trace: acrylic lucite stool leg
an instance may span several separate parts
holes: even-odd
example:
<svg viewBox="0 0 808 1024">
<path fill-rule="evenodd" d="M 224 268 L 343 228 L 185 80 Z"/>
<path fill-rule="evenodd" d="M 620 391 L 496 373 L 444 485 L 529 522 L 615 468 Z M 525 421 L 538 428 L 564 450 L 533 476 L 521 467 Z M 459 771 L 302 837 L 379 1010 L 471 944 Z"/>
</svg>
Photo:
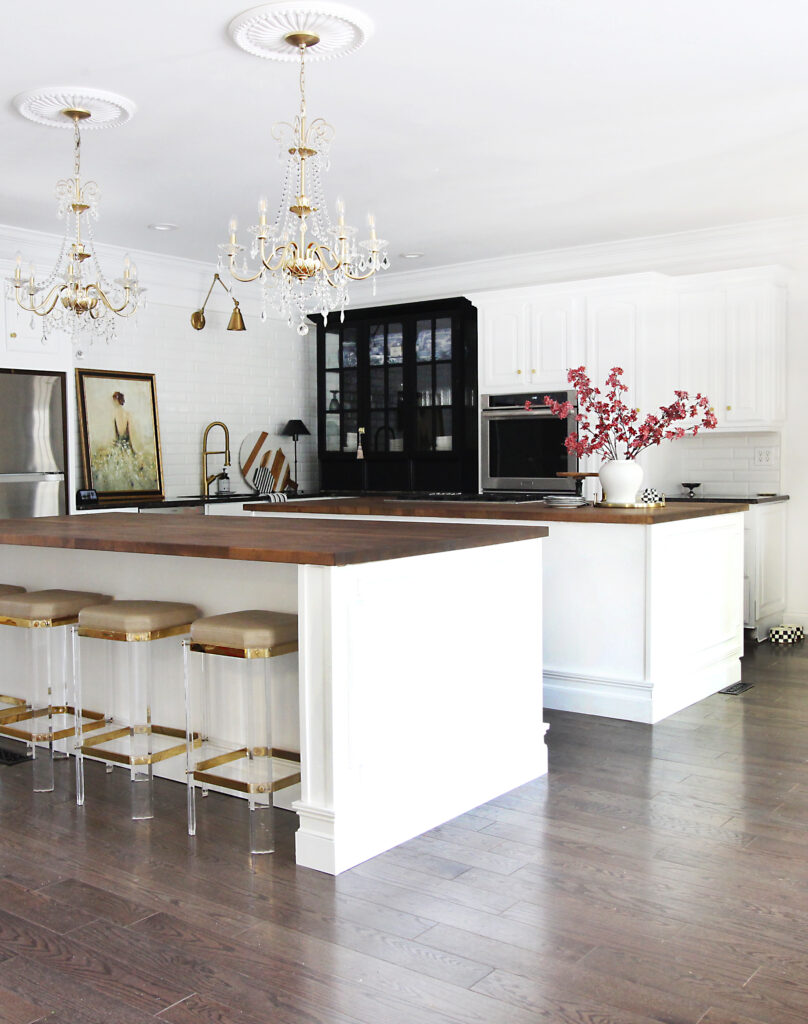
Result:
<svg viewBox="0 0 808 1024">
<path fill-rule="evenodd" d="M 29 650 L 29 663 L 32 683 L 31 692 L 31 706 L 33 710 L 43 712 L 45 716 L 44 729 L 35 718 L 32 724 L 34 732 L 45 736 L 44 745 L 38 744 L 32 736 L 31 749 L 33 757 L 33 792 L 50 792 L 54 791 L 52 694 L 53 686 L 53 655 L 51 641 L 52 628 L 34 627 L 27 630 Z"/>
<path fill-rule="evenodd" d="M 80 639 L 78 632 L 78 625 L 71 626 L 73 703 L 75 711 L 75 728 L 74 737 L 76 802 L 78 806 L 83 806 L 85 798 L 84 773 L 84 757 L 82 749 L 82 718 L 83 698 L 81 680 L 81 662 Z"/>
<path fill-rule="evenodd" d="M 247 731 L 247 744 L 250 787 L 249 796 L 249 841 L 251 854 L 273 853 L 275 848 L 273 818 L 271 702 L 270 695 L 269 658 L 245 659 L 245 708 Z"/>
<path fill-rule="evenodd" d="M 201 748 L 208 739 L 208 725 L 209 721 L 208 704 L 208 656 L 199 655 L 200 681 L 198 688 L 194 686 L 193 661 L 191 657 L 191 641 L 187 638 L 183 643 L 183 660 L 185 691 L 186 735 L 187 822 L 188 836 L 195 836 L 197 827 L 196 810 L 196 793 L 198 788 L 205 798 L 208 794 L 208 787 L 206 783 L 197 781 L 194 776 L 194 772 L 198 758 L 197 745 Z M 200 723 L 199 729 L 195 730 L 194 725 L 197 717 Z"/>
<path fill-rule="evenodd" d="M 144 820 L 153 818 L 153 758 L 151 707 L 151 665 L 152 643 L 147 641 L 127 641 L 130 713 L 130 770 L 131 792 L 131 816 L 133 820 Z"/>
<path fill-rule="evenodd" d="M 190 640 L 186 639 L 182 641 L 185 701 L 186 747 L 187 818 L 187 830 L 189 836 L 196 836 L 196 817 L 194 769 L 196 760 L 193 742 L 193 722 L 195 705 L 191 673 L 191 659 Z M 203 728 L 201 732 L 202 743 L 207 738 Z"/>
<path fill-rule="evenodd" d="M 77 805 L 82 806 L 85 801 L 85 785 L 83 741 L 83 699 L 82 676 L 82 639 L 78 631 L 78 626 L 72 626 L 70 636 L 72 655 L 72 701 L 75 711 L 74 751 L 75 755 L 76 799 Z M 106 662 L 106 684 L 104 688 L 104 721 L 110 723 L 113 719 L 114 663 L 113 658 L 114 644 L 108 641 L 103 643 L 104 654 Z M 105 768 L 107 773 L 111 773 L 113 769 L 112 763 L 106 761 Z"/>
</svg>

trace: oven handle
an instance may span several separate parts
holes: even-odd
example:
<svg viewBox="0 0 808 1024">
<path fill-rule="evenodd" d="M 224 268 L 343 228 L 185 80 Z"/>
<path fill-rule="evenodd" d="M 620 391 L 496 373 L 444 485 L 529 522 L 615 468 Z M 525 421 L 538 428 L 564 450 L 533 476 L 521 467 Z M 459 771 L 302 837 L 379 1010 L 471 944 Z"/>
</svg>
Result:
<svg viewBox="0 0 808 1024">
<path fill-rule="evenodd" d="M 547 418 L 556 415 L 547 407 L 531 408 L 529 411 L 521 407 L 518 408 L 510 408 L 484 409 L 481 416 L 486 419 L 502 419 L 530 417 L 542 417 Z"/>
</svg>

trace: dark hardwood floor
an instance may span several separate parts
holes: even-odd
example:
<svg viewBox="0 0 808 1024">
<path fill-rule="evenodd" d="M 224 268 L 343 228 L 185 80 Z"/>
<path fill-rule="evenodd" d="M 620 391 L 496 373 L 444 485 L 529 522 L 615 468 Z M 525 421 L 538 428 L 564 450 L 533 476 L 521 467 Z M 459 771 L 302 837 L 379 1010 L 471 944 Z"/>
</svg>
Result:
<svg viewBox="0 0 808 1024">
<path fill-rule="evenodd" d="M 184 792 L 175 784 L 158 782 L 155 821 L 134 823 L 128 819 L 128 777 L 88 765 L 88 804 L 80 811 L 72 799 L 72 764 L 59 764 L 59 792 L 55 797 L 31 794 L 30 764 L 0 768 L 0 1024 L 236 1024 L 649 1024 L 804 1024 L 808 1018 L 808 647 L 777 649 L 763 644 L 745 657 L 745 678 L 756 685 L 741 696 L 715 696 L 655 727 L 548 711 L 551 774 L 334 879 L 293 865 L 293 816 L 278 811 L 279 851 L 252 864 L 244 852 L 245 807 L 237 800 L 212 796 L 202 804 L 198 840 L 184 834 Z"/>
</svg>

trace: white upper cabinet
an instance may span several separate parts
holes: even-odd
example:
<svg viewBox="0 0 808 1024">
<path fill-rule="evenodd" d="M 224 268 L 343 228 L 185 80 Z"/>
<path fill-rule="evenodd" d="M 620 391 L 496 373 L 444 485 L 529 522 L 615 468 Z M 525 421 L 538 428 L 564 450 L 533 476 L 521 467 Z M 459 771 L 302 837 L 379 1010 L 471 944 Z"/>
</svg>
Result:
<svg viewBox="0 0 808 1024">
<path fill-rule="evenodd" d="M 776 429 L 785 419 L 785 326 L 786 290 L 778 271 L 764 268 L 760 270 L 704 275 L 684 281 L 680 287 L 678 352 L 681 387 L 692 392 L 700 391 L 710 397 L 718 420 L 718 431 Z"/>
<path fill-rule="evenodd" d="M 601 384 L 612 367 L 621 366 L 630 390 L 625 400 L 646 413 L 672 401 L 674 388 L 708 395 L 718 418 L 720 430 L 776 429 L 784 421 L 786 292 L 782 271 L 775 267 L 675 277 L 658 274 L 641 274 L 483 293 L 472 297 L 479 314 L 479 388 L 481 392 L 565 390 L 568 368 L 585 364 L 594 382 Z"/>
<path fill-rule="evenodd" d="M 594 385 L 602 388 L 607 377 L 613 368 L 621 368 L 623 372 L 622 379 L 630 390 L 621 397 L 630 408 L 636 406 L 640 401 L 638 374 L 638 338 L 641 312 L 638 299 L 627 296 L 601 295 L 587 299 L 587 348 L 586 365 Z"/>
<path fill-rule="evenodd" d="M 529 315 L 530 326 L 529 367 L 528 377 L 531 387 L 561 390 L 568 388 L 567 373 L 571 366 L 580 365 L 583 359 L 580 324 L 583 300 L 569 296 L 557 296 L 538 299 L 530 304 Z"/>
<path fill-rule="evenodd" d="M 528 390 L 528 376 L 525 371 L 529 358 L 529 302 L 512 299 L 498 299 L 478 304 L 478 326 L 480 375 L 479 388 L 480 392 L 518 390 Z"/>
<path fill-rule="evenodd" d="M 543 289 L 521 289 L 511 292 L 501 292 L 474 298 L 478 311 L 478 330 L 480 341 L 480 374 L 479 387 L 481 392 L 551 390 L 567 389 L 566 375 L 570 366 L 579 365 L 583 357 L 583 340 L 580 327 L 582 299 L 570 294 L 549 294 Z"/>
</svg>

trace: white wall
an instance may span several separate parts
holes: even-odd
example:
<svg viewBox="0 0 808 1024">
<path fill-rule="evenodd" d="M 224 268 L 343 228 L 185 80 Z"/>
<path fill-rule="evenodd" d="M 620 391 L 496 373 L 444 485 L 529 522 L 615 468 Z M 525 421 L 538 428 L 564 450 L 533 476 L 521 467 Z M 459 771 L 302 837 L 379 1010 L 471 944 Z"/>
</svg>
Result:
<svg viewBox="0 0 808 1024">
<path fill-rule="evenodd" d="M 119 320 L 116 339 L 109 344 L 97 340 L 79 357 L 68 339 L 54 337 L 46 346 L 41 343 L 41 323 L 18 311 L 13 301 L 6 301 L 0 356 L 0 366 L 67 371 L 72 492 L 83 482 L 77 437 L 74 371 L 76 367 L 155 373 L 166 497 L 201 493 L 201 439 L 206 424 L 221 419 L 229 427 L 233 465 L 230 475 L 232 490 L 247 490 L 237 466 L 239 445 L 248 433 L 264 429 L 275 435 L 289 418 L 301 418 L 315 435 L 301 440 L 298 446 L 299 483 L 306 492 L 317 488 L 315 332 L 302 338 L 278 320 L 261 321 L 249 286 L 237 286 L 236 292 L 245 315 L 246 333 L 226 332 L 231 300 L 218 287 L 206 310 L 207 326 L 197 332 L 190 326 L 190 312 L 201 304 L 213 273 L 213 266 L 134 253 L 147 293 L 147 305 L 131 320 Z M 58 239 L 0 227 L 0 256 L 12 256 L 16 248 L 38 254 L 37 264 L 44 269 L 58 253 Z M 111 249 L 101 256 L 109 277 L 115 276 L 122 254 Z M 294 448 L 290 438 L 276 438 L 291 460 Z M 220 449 L 222 434 L 211 431 L 210 447 Z M 5 278 L 10 272 L 11 260 L 2 260 L 0 271 Z M 210 472 L 218 472 L 222 459 L 210 458 Z"/>
</svg>

